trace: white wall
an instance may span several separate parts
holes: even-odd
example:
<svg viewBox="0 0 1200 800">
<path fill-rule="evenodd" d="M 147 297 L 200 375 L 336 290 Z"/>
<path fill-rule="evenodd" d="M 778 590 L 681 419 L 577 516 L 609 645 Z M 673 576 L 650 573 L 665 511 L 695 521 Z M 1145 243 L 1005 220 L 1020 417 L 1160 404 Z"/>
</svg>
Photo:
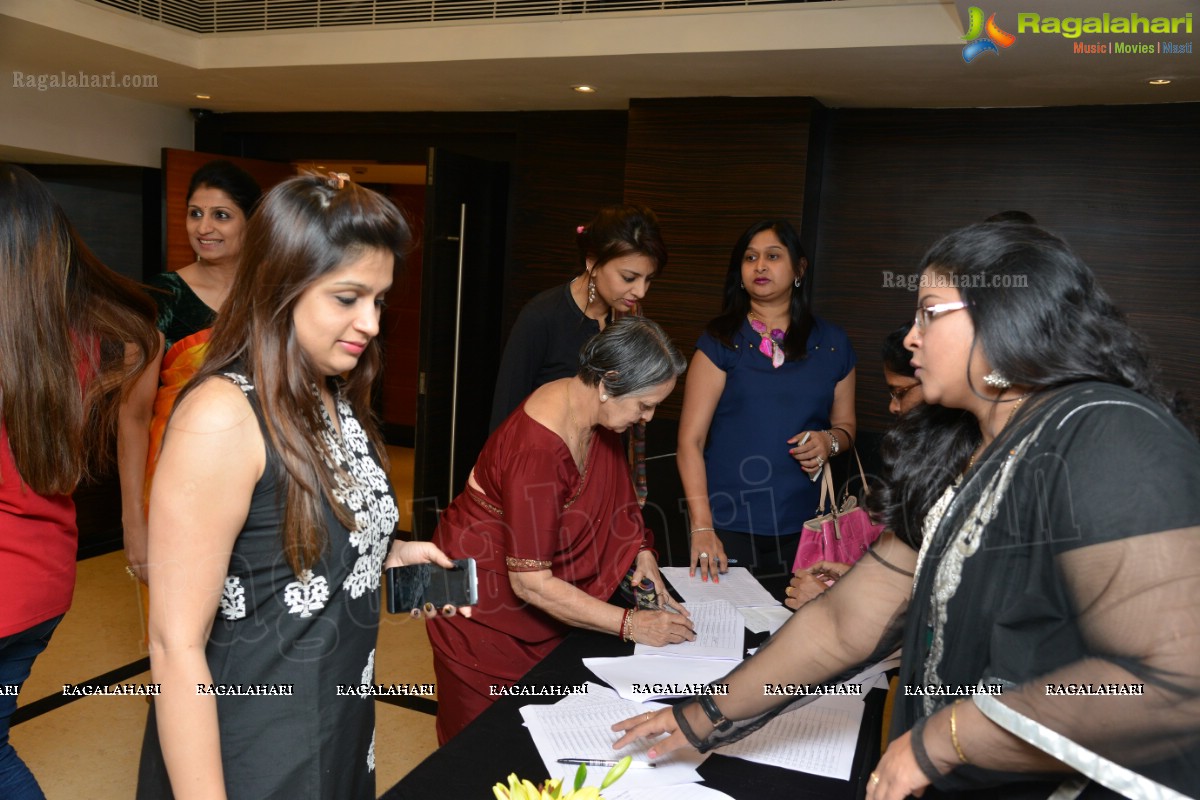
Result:
<svg viewBox="0 0 1200 800">
<path fill-rule="evenodd" d="M 47 154 L 47 161 L 78 160 L 157 168 L 161 166 L 161 147 L 193 149 L 193 122 L 187 110 L 144 102 L 91 89 L 39 89 L 14 87 L 13 71 L 22 71 L 21 66 L 10 64 L 0 53 L 0 158 L 13 158 L 13 154 L 4 155 L 7 147 Z M 21 160 L 43 160 L 26 154 Z"/>
</svg>

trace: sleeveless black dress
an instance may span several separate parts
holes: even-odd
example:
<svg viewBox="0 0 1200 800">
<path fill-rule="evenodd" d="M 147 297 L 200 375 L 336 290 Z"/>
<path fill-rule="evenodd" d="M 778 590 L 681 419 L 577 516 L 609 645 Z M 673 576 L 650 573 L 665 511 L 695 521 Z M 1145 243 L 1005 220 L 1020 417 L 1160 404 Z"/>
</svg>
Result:
<svg viewBox="0 0 1200 800">
<path fill-rule="evenodd" d="M 325 440 L 341 468 L 335 497 L 355 515 L 356 530 L 348 531 L 324 502 L 329 544 L 322 558 L 298 578 L 288 565 L 281 546 L 284 495 L 277 483 L 283 467 L 264 430 L 267 464 L 253 494 L 248 517 L 236 541 L 206 654 L 216 692 L 224 779 L 229 800 L 281 797 L 329 800 L 373 800 L 375 796 L 374 700 L 344 689 L 374 683 L 374 658 L 380 609 L 381 570 L 399 515 L 390 484 L 359 422 L 339 394 L 336 399 L 340 438 L 325 412 Z M 172 797 L 151 708 L 141 757 L 137 797 L 142 800 Z M 262 413 L 254 387 L 239 373 L 224 374 L 243 390 L 263 428 Z"/>
</svg>

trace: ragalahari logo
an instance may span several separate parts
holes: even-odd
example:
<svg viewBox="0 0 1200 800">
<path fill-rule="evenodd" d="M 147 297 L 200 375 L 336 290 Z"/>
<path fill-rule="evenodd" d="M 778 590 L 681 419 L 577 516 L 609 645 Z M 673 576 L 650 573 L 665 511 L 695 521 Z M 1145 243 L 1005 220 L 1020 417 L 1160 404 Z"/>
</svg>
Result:
<svg viewBox="0 0 1200 800">
<path fill-rule="evenodd" d="M 997 26 L 994 12 L 984 24 L 984 14 L 981 8 L 973 6 L 969 8 L 969 31 L 961 38 L 969 43 L 963 47 L 963 57 L 965 62 L 969 63 L 984 52 L 993 52 L 999 54 L 999 48 L 1009 48 L 1015 41 L 1016 37 L 1004 31 Z"/>
</svg>

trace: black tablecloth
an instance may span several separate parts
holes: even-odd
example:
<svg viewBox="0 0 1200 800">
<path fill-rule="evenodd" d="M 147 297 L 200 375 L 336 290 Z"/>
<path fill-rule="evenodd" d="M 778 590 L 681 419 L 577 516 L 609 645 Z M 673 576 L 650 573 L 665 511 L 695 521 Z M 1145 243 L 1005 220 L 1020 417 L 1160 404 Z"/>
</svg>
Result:
<svg viewBox="0 0 1200 800">
<path fill-rule="evenodd" d="M 512 773 L 538 783 L 548 777 L 569 777 L 573 768 L 565 767 L 563 775 L 545 775 L 545 768 L 519 714 L 520 707 L 534 703 L 555 703 L 561 697 L 504 696 L 443 747 L 439 748 L 383 796 L 385 800 L 442 798 L 487 800 L 493 797 L 492 786 Z M 868 773 L 878 760 L 884 691 L 875 688 L 865 698 L 866 706 L 850 781 L 835 780 L 721 755 L 719 749 L 698 768 L 705 785 L 724 792 L 737 800 L 796 800 L 800 799 L 855 800 L 864 796 Z M 520 682 L 519 687 L 570 686 L 597 679 L 582 663 L 582 658 L 631 655 L 634 645 L 621 642 L 618 637 L 576 629 Z M 751 646 L 766 637 L 748 634 Z"/>
</svg>

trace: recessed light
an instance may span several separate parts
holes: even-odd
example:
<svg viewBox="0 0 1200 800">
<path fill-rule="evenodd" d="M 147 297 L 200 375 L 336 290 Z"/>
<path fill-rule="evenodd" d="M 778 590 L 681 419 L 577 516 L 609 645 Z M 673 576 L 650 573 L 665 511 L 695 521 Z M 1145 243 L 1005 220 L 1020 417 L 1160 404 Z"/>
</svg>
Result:
<svg viewBox="0 0 1200 800">
<path fill-rule="evenodd" d="M 194 97 L 200 100 L 210 100 L 212 95 L 205 94 L 195 94 Z"/>
<path fill-rule="evenodd" d="M 586 94 L 589 93 L 596 93 L 596 88 L 592 86 L 588 85 L 576 85 L 572 87 L 573 91 Z"/>
<path fill-rule="evenodd" d="M 1160 78 L 1158 79 L 1153 79 L 1148 81 L 1149 85 L 1156 86 L 1161 86 L 1170 84 L 1172 82 L 1170 79 Z"/>
</svg>

